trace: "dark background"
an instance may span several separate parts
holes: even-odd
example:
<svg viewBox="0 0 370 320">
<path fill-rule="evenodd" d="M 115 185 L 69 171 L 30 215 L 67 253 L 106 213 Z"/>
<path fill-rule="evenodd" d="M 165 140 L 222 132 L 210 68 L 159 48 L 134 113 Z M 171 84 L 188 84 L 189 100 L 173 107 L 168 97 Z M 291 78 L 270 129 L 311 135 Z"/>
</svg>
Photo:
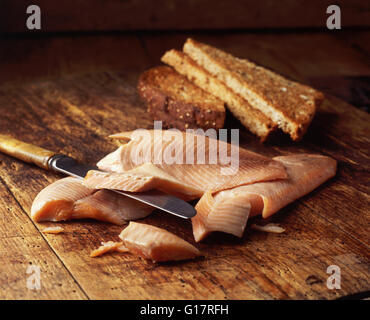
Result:
<svg viewBox="0 0 370 320">
<path fill-rule="evenodd" d="M 140 71 L 140 62 L 135 60 L 137 49 L 127 44 L 134 38 L 141 43 L 143 49 L 149 57 L 152 65 L 158 64 L 160 55 L 171 46 L 180 49 L 183 42 L 188 36 L 216 39 L 213 44 L 220 46 L 241 57 L 246 57 L 296 80 L 313 85 L 326 92 L 337 96 L 364 110 L 369 111 L 370 39 L 370 2 L 362 0 L 340 1 L 315 0 L 311 1 L 295 0 L 272 1 L 268 0 L 255 1 L 250 0 L 242 1 L 234 0 L 224 1 L 202 0 L 195 1 L 163 0 L 154 1 L 136 0 L 70 0 L 60 1 L 40 0 L 36 1 L 18 0 L 2 0 L 0 12 L 0 82 L 28 81 L 42 77 L 58 76 L 77 73 L 135 67 Z M 316 64 L 316 70 L 309 65 L 303 75 L 282 69 L 269 59 L 260 56 L 267 53 L 274 56 L 279 55 L 295 69 L 294 62 Z M 32 4 L 39 5 L 42 15 L 41 30 L 27 30 L 26 25 L 26 7 Z M 332 4 L 337 4 L 341 9 L 342 30 L 327 30 L 326 25 L 327 14 L 325 9 Z M 148 50 L 148 39 L 156 39 L 163 42 L 163 50 L 159 52 Z M 225 39 L 234 37 L 248 44 L 246 48 L 235 49 L 235 39 L 232 46 Z M 131 64 L 122 61 L 122 56 L 132 58 Z M 300 46 L 302 49 L 289 50 L 288 46 Z"/>
<path fill-rule="evenodd" d="M 40 6 L 44 14 L 42 32 L 89 31 L 168 30 L 249 29 L 302 28 L 324 28 L 327 15 L 326 8 L 330 5 L 338 5 L 342 12 L 342 26 L 347 27 L 370 27 L 370 2 L 365 0 L 349 0 L 345 1 L 321 0 L 282 0 L 278 1 L 268 0 L 257 1 L 253 0 L 229 0 L 225 1 L 209 0 L 111 0 L 67 0 L 61 1 L 39 0 L 30 1 L 24 0 L 2 0 L 2 12 L 5 32 L 25 32 L 24 14 L 28 5 L 32 4 Z"/>
</svg>

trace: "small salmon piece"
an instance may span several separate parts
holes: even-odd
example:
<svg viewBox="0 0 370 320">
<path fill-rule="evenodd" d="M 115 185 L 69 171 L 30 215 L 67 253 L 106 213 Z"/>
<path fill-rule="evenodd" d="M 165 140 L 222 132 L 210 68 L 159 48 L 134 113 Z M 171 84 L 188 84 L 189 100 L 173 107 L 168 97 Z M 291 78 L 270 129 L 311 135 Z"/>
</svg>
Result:
<svg viewBox="0 0 370 320">
<path fill-rule="evenodd" d="M 61 221 L 69 219 L 73 211 L 74 204 L 77 200 L 85 198 L 94 192 L 94 189 L 89 188 L 82 185 L 79 179 L 71 177 L 67 177 L 56 181 L 45 188 L 35 197 L 31 209 L 31 216 L 33 220 L 37 222 L 44 221 Z"/>
<path fill-rule="evenodd" d="M 232 234 L 238 237 L 241 237 L 244 231 L 250 213 L 251 205 L 249 201 L 249 195 L 238 196 L 236 197 L 231 196 L 220 198 L 216 200 L 212 195 L 212 192 L 207 192 L 202 197 L 197 204 L 195 208 L 197 211 L 197 215 L 192 219 L 193 233 L 195 241 L 198 242 L 202 240 L 212 232 L 219 231 Z"/>
<path fill-rule="evenodd" d="M 55 227 L 47 227 L 42 230 L 42 233 L 54 234 L 58 234 L 64 232 L 64 229 L 61 227 L 57 226 Z"/>
<path fill-rule="evenodd" d="M 100 247 L 96 249 L 91 252 L 90 257 L 97 257 L 109 252 L 128 252 L 129 250 L 124 246 L 123 242 L 117 242 L 109 241 L 107 242 L 102 242 Z"/>
<path fill-rule="evenodd" d="M 31 210 L 31 216 L 33 220 L 37 222 L 44 221 L 61 221 L 73 219 L 82 219 L 89 218 L 108 222 L 119 225 L 126 224 L 128 220 L 140 219 L 149 215 L 154 209 L 148 205 L 106 190 L 97 190 L 84 186 L 81 179 L 71 177 L 67 177 L 56 181 L 45 188 L 37 195 L 33 202 Z"/>
<path fill-rule="evenodd" d="M 239 186 L 229 190 L 224 190 L 214 194 L 210 192 L 205 193 L 196 206 L 197 214 L 192 220 L 194 238 L 197 242 L 202 240 L 210 233 L 214 231 L 219 231 L 229 233 L 239 237 L 242 236 L 248 217 L 262 214 L 262 218 L 267 218 L 288 204 L 310 192 L 324 182 L 335 175 L 337 165 L 335 160 L 329 157 L 320 155 L 304 154 L 275 157 L 274 159 L 284 165 L 288 173 L 289 178 L 281 180 L 260 182 L 248 185 Z"/>
<path fill-rule="evenodd" d="M 201 255 L 200 251 L 195 247 L 186 241 L 175 235 L 163 229 L 146 224 L 134 222 L 130 222 L 130 224 L 123 230 L 119 236 L 128 250 L 132 253 L 155 262 L 174 261 L 192 259 Z"/>
<path fill-rule="evenodd" d="M 123 243 L 122 245 L 117 247 L 116 250 L 117 252 L 121 253 L 125 253 L 129 252 L 129 249 L 126 247 L 125 246 Z"/>
<path fill-rule="evenodd" d="M 251 225 L 251 229 L 252 229 L 265 232 L 274 233 L 282 233 L 286 230 L 277 224 L 271 223 L 268 224 L 264 225 L 263 226 L 255 224 L 253 224 Z"/>
</svg>

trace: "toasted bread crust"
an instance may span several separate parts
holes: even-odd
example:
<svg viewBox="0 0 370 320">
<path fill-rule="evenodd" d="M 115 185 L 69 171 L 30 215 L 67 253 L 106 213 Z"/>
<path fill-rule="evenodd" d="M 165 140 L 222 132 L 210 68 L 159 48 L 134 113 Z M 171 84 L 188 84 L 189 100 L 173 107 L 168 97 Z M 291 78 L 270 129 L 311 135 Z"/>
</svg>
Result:
<svg viewBox="0 0 370 320">
<path fill-rule="evenodd" d="M 275 122 L 284 131 L 289 134 L 293 140 L 299 140 L 305 133 L 314 116 L 317 107 L 324 98 L 322 93 L 312 88 L 287 79 L 271 71 L 256 65 L 245 59 L 239 59 L 214 47 L 188 39 L 184 46 L 183 51 L 215 77 L 244 98 L 254 107 L 258 109 Z"/>
<path fill-rule="evenodd" d="M 191 81 L 204 90 L 212 93 L 221 100 L 226 102 L 227 106 L 236 117 L 241 121 L 243 125 L 253 133 L 260 137 L 263 142 L 276 127 L 274 123 L 260 111 L 252 107 L 247 101 L 237 94 L 199 65 L 187 55 L 184 53 L 173 49 L 168 51 L 163 55 L 161 60 L 173 67 L 176 71 L 185 76 Z"/>
<path fill-rule="evenodd" d="M 140 95 L 147 103 L 148 111 L 154 119 L 163 121 L 163 126 L 169 128 L 174 127 L 182 130 L 190 128 L 200 128 L 204 129 L 213 128 L 218 129 L 223 127 L 225 118 L 225 110 L 223 102 L 207 92 L 204 91 L 190 82 L 184 77 L 171 68 L 166 66 L 160 66 L 151 69 L 143 73 L 138 82 L 138 91 Z"/>
</svg>

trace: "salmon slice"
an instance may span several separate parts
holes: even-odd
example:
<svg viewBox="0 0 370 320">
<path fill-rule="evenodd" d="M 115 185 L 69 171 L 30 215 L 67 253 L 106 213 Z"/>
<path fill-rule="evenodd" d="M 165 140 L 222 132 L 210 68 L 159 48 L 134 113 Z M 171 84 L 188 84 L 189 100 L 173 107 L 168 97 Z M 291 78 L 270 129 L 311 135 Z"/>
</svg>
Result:
<svg viewBox="0 0 370 320">
<path fill-rule="evenodd" d="M 36 222 L 43 221 L 61 221 L 69 219 L 73 211 L 75 202 L 88 196 L 94 192 L 94 189 L 89 188 L 82 185 L 80 179 L 70 177 L 69 177 L 56 181 L 45 188 L 35 197 L 31 209 L 31 216 Z"/>
<path fill-rule="evenodd" d="M 47 227 L 42 230 L 42 233 L 53 234 L 58 234 L 64 232 L 64 229 L 61 227 L 57 226 L 55 227 Z"/>
<path fill-rule="evenodd" d="M 250 216 L 251 210 L 250 196 L 247 194 L 239 194 L 235 195 L 231 192 L 229 192 L 223 196 L 215 198 L 210 191 L 204 194 L 196 205 L 197 215 L 192 219 L 193 233 L 195 240 L 198 242 L 202 240 L 212 232 L 219 231 L 232 234 L 236 236 L 241 237 L 243 233 L 249 216 Z"/>
<path fill-rule="evenodd" d="M 115 252 L 119 252 L 121 253 L 130 251 L 123 245 L 123 242 L 117 242 L 109 241 L 107 242 L 102 242 L 100 247 L 96 249 L 91 252 L 90 257 L 97 257 L 102 255 L 106 253 Z"/>
<path fill-rule="evenodd" d="M 90 218 L 102 221 L 104 221 L 119 225 L 126 224 L 127 221 L 139 219 L 147 217 L 154 209 L 154 208 L 143 203 L 137 201 L 109 191 L 107 190 L 99 190 L 87 197 L 76 201 L 74 206 L 74 210 L 71 216 L 71 219 L 79 219 Z"/>
<path fill-rule="evenodd" d="M 88 187 L 98 189 L 114 189 L 131 192 L 142 192 L 150 190 L 154 188 L 158 185 L 158 178 L 156 177 L 143 174 L 119 173 L 113 173 L 94 170 L 90 170 L 87 174 L 84 179 L 83 184 Z"/>
<path fill-rule="evenodd" d="M 125 224 L 128 220 L 132 220 L 147 217 L 154 209 L 147 205 L 111 192 L 104 190 L 98 190 L 84 186 L 81 179 L 71 177 L 67 177 L 56 181 L 45 188 L 36 196 L 32 205 L 31 212 L 32 219 L 37 222 L 46 221 L 61 221 L 73 219 L 80 219 L 89 218 L 108 222 L 119 225 Z"/>
<path fill-rule="evenodd" d="M 288 204 L 310 192 L 324 182 L 335 175 L 337 165 L 335 159 L 321 155 L 303 154 L 294 155 L 275 157 L 274 159 L 286 167 L 289 178 L 288 179 L 255 183 L 249 185 L 239 186 L 229 190 L 224 190 L 214 194 L 210 192 L 205 193 L 196 206 L 197 214 L 192 220 L 194 238 L 197 242 L 202 240 L 211 232 L 216 231 L 220 231 L 232 234 L 241 237 L 245 228 L 248 217 L 262 214 L 263 218 L 267 218 Z"/>
<path fill-rule="evenodd" d="M 125 247 L 132 253 L 155 262 L 174 261 L 192 259 L 201 255 L 200 251 L 195 247 L 186 241 L 171 233 L 163 229 L 143 223 L 130 222 L 130 224 L 123 230 L 119 236 L 123 242 Z"/>
<path fill-rule="evenodd" d="M 159 173 L 166 174 L 167 180 L 162 180 L 161 187 L 166 190 L 174 190 L 181 194 L 188 194 L 191 189 L 198 197 L 206 191 L 214 192 L 242 185 L 263 181 L 267 181 L 286 178 L 287 174 L 284 166 L 279 162 L 227 143 L 223 141 L 199 134 L 168 130 L 146 130 L 142 136 L 135 132 L 124 132 L 110 137 L 128 142 L 121 146 L 115 151 L 102 159 L 97 165 L 101 170 L 119 173 L 126 173 L 140 168 L 145 163 L 151 163 L 148 173 L 156 177 Z M 108 174 L 106 178 L 111 179 Z"/>
<path fill-rule="evenodd" d="M 88 172 L 83 183 L 85 186 L 97 189 L 112 189 L 133 192 L 143 192 L 153 189 L 157 189 L 179 197 L 185 200 L 190 200 L 198 198 L 204 193 L 185 183 L 181 183 L 174 178 L 152 164 L 150 163 L 146 163 L 129 171 L 120 173 L 116 172 L 108 172 L 92 170 Z"/>
<path fill-rule="evenodd" d="M 286 230 L 277 224 L 271 223 L 268 224 L 264 225 L 263 226 L 255 224 L 253 224 L 251 225 L 251 229 L 252 229 L 264 232 L 273 233 L 282 233 Z"/>
</svg>

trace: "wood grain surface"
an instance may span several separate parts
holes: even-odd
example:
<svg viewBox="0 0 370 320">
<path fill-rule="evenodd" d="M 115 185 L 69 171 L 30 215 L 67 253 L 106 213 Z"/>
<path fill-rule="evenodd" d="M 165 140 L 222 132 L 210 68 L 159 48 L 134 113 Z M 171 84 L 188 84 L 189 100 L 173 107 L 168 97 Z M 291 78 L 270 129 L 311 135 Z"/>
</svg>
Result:
<svg viewBox="0 0 370 320">
<path fill-rule="evenodd" d="M 0 298 L 7 299 L 333 299 L 369 290 L 369 172 L 370 118 L 368 114 L 329 94 L 302 142 L 294 143 L 282 135 L 262 145 L 230 115 L 226 127 L 240 128 L 241 145 L 268 156 L 298 152 L 313 152 L 328 155 L 338 160 L 337 176 L 313 192 L 283 209 L 268 221 L 279 223 L 287 231 L 281 234 L 267 234 L 248 228 L 241 239 L 223 234 L 213 234 L 205 241 L 195 245 L 205 254 L 204 258 L 181 263 L 151 264 L 132 255 L 116 253 L 90 259 L 89 253 L 99 246 L 101 241 L 117 240 L 122 227 L 89 220 L 58 223 L 33 223 L 29 216 L 32 201 L 40 190 L 61 176 L 0 154 L 0 255 L 3 267 L 0 271 Z M 8 53 L 0 53 L 3 72 L 0 76 L 0 132 L 53 151 L 65 153 L 91 165 L 117 147 L 106 137 L 111 133 L 139 128 L 151 128 L 153 124 L 136 92 L 136 85 L 140 72 L 159 63 L 159 57 L 169 48 L 180 48 L 188 34 L 153 34 L 140 36 L 126 35 L 80 37 L 42 38 L 35 40 L 10 39 L 5 43 Z M 326 34 L 284 35 L 235 34 L 198 34 L 197 39 L 219 46 L 241 57 L 248 57 L 289 77 L 307 83 L 321 76 L 370 76 L 370 66 L 362 50 L 351 47 L 345 36 L 331 37 Z M 162 227 L 194 243 L 190 222 L 156 211 L 143 221 Z M 26 267 L 31 264 L 41 267 L 42 289 L 34 292 L 26 287 Z M 342 277 L 340 290 L 329 290 L 326 285 L 328 265 L 339 265 Z M 66 232 L 57 235 L 40 233 L 45 226 L 61 225 Z M 303 48 L 321 46 L 321 51 L 308 52 Z M 25 54 L 17 50 L 26 46 L 34 48 Z M 253 218 L 247 223 L 262 223 L 261 218 Z M 11 71 L 18 61 L 17 73 Z M 334 60 L 332 54 L 333 47 L 337 53 Z M 11 56 L 16 51 L 19 57 Z"/>
</svg>

